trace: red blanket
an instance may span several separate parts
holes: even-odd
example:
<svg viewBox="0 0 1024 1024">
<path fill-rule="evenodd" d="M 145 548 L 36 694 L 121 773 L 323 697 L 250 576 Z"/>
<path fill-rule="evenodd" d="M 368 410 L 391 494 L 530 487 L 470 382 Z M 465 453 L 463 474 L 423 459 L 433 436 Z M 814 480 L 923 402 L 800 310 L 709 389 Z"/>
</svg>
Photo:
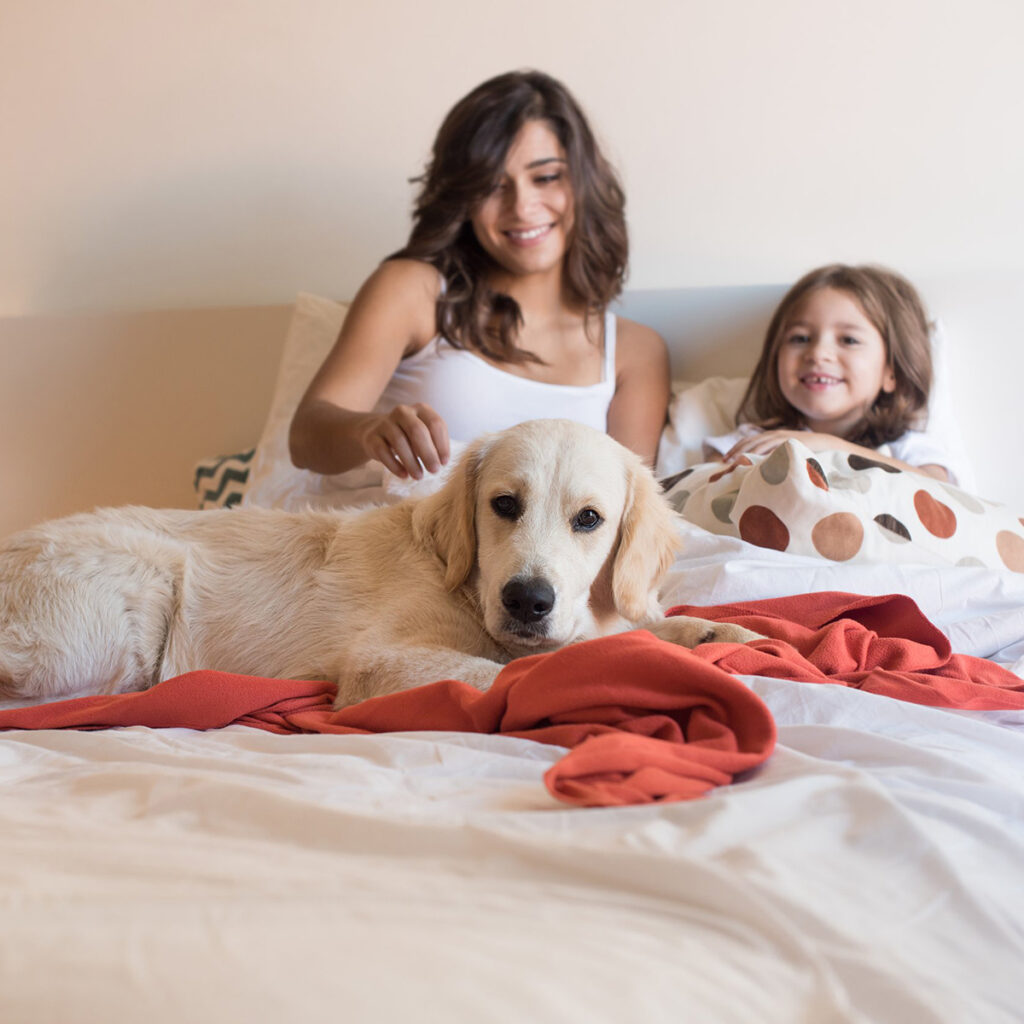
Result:
<svg viewBox="0 0 1024 1024">
<path fill-rule="evenodd" d="M 109 697 L 90 697 L 0 712 L 0 728 L 97 728 L 132 725 L 210 729 L 238 723 L 278 732 L 370 733 L 415 730 L 445 730 L 499 733 L 572 748 L 544 777 L 554 796 L 577 805 L 613 805 L 691 799 L 765 761 L 775 745 L 775 725 L 765 705 L 742 682 L 684 650 L 641 631 L 573 645 L 555 653 L 520 659 L 506 667 L 486 694 L 458 681 L 444 681 L 377 698 L 336 712 L 330 707 L 334 689 L 330 684 L 268 679 L 201 670 L 176 677 L 143 692 Z"/>
<path fill-rule="evenodd" d="M 905 594 L 871 597 L 835 592 L 824 592 L 738 604 L 711 606 L 676 606 L 668 614 L 684 614 L 741 625 L 771 638 L 744 645 L 708 643 L 694 653 L 731 673 L 846 685 L 906 701 L 931 706 L 978 710 L 1024 708 L 1024 680 L 992 662 L 952 652 L 948 640 Z"/>
<path fill-rule="evenodd" d="M 707 644 L 692 652 L 662 642 L 643 631 L 578 644 L 552 654 L 523 658 L 506 667 L 487 694 L 452 680 L 370 700 L 338 712 L 332 710 L 333 687 L 326 683 L 268 679 L 202 671 L 179 676 L 142 693 L 81 699 L 0 712 L 0 728 L 98 728 L 133 725 L 209 729 L 240 723 L 277 732 L 369 733 L 414 730 L 447 730 L 501 733 L 572 748 L 544 777 L 554 796 L 584 806 L 690 799 L 765 761 L 775 744 L 775 726 L 765 705 L 729 672 L 852 686 L 925 705 L 981 709 L 1024 708 L 1024 681 L 988 661 L 951 653 L 948 641 L 906 596 L 869 597 L 825 592 L 731 606 L 678 606 L 671 611 L 738 623 L 770 637 L 747 645 Z"/>
</svg>

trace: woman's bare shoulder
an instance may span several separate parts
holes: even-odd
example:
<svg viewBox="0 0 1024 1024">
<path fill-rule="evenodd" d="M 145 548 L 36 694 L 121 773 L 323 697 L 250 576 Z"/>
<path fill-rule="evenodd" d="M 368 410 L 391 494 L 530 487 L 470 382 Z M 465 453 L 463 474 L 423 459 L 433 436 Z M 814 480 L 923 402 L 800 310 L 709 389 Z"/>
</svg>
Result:
<svg viewBox="0 0 1024 1024">
<path fill-rule="evenodd" d="M 667 355 L 667 345 L 661 335 L 651 327 L 623 317 L 616 317 L 617 342 L 616 347 L 617 362 L 620 357 L 630 361 Z"/>
<path fill-rule="evenodd" d="M 375 298 L 403 301 L 415 305 L 426 302 L 433 306 L 441 292 L 441 276 L 435 267 L 423 261 L 405 258 L 384 260 L 366 280 L 357 295 L 357 299 L 365 295 Z"/>
<path fill-rule="evenodd" d="M 436 303 L 441 290 L 441 278 L 435 267 L 421 261 L 409 259 L 395 259 L 382 262 L 365 281 L 352 302 L 342 338 L 364 336 L 378 339 L 385 337 L 393 342 L 401 341 L 401 349 L 405 355 L 415 352 L 429 341 L 436 332 Z"/>
</svg>

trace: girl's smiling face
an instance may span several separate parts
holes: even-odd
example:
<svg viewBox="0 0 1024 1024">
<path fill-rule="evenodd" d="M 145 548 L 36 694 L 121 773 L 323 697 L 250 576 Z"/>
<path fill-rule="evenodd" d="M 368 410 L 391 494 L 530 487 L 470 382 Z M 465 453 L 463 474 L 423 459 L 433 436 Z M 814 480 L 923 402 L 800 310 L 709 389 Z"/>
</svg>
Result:
<svg viewBox="0 0 1024 1024">
<path fill-rule="evenodd" d="M 806 296 L 795 308 L 786 323 L 777 356 L 777 374 L 782 395 L 800 413 L 811 430 L 843 437 L 856 425 L 882 392 L 892 393 L 896 384 L 884 339 L 855 299 L 845 292 L 830 288 L 818 288 Z"/>
<path fill-rule="evenodd" d="M 493 190 L 479 205 L 470 219 L 478 242 L 503 270 L 518 276 L 561 269 L 574 219 L 574 199 L 565 152 L 554 132 L 546 122 L 533 119 L 522 127 L 509 149 L 501 178 Z"/>
</svg>

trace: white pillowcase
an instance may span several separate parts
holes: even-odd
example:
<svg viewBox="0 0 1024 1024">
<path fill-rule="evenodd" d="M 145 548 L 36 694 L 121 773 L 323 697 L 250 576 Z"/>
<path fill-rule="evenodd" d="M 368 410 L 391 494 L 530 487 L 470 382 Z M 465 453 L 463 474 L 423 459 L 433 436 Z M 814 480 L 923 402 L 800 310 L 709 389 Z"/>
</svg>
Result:
<svg viewBox="0 0 1024 1024">
<path fill-rule="evenodd" d="M 660 440 L 656 465 L 656 475 L 661 478 L 673 475 L 691 466 L 704 462 L 703 443 L 705 438 L 725 435 L 736 428 L 736 413 L 749 380 L 747 377 L 737 378 L 712 377 L 700 382 L 680 381 L 673 382 L 668 421 Z"/>
<path fill-rule="evenodd" d="M 340 494 L 355 496 L 353 492 L 380 490 L 383 468 L 373 462 L 348 473 L 328 476 L 296 468 L 291 462 L 288 440 L 291 419 L 306 389 L 336 340 L 348 310 L 348 304 L 301 292 L 297 298 L 280 363 L 269 413 L 255 453 L 243 504 L 295 509 L 310 506 L 336 505 Z"/>
<path fill-rule="evenodd" d="M 927 424 L 923 432 L 948 454 L 947 467 L 953 474 L 959 488 L 971 492 L 977 490 L 976 477 L 963 438 L 955 410 L 948 361 L 949 344 L 942 321 L 937 319 L 931 326 L 931 337 L 933 364 L 933 379 L 930 397 Z"/>
</svg>

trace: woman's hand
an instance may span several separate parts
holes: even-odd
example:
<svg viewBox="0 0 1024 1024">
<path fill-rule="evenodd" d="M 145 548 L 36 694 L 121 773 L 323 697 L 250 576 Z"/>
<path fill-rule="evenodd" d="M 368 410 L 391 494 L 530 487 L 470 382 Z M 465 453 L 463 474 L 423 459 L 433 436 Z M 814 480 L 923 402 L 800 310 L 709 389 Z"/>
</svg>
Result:
<svg viewBox="0 0 1024 1024">
<path fill-rule="evenodd" d="M 450 451 L 448 429 L 442 417 L 431 407 L 421 403 L 413 405 L 399 405 L 386 414 L 368 415 L 359 430 L 359 439 L 367 459 L 376 459 L 399 479 L 422 479 L 424 469 L 430 473 L 436 473 L 448 462 Z"/>
<path fill-rule="evenodd" d="M 424 467 L 435 472 L 448 458 L 448 432 L 438 413 L 426 406 L 402 406 L 385 416 L 372 411 L 402 359 L 420 350 L 436 333 L 435 307 L 441 279 L 433 266 L 409 260 L 396 260 L 383 263 L 367 280 L 351 304 L 337 341 L 311 382 L 294 415 L 289 434 L 290 455 L 295 466 L 324 474 L 343 473 L 376 458 L 396 477 L 421 479 Z"/>
</svg>

